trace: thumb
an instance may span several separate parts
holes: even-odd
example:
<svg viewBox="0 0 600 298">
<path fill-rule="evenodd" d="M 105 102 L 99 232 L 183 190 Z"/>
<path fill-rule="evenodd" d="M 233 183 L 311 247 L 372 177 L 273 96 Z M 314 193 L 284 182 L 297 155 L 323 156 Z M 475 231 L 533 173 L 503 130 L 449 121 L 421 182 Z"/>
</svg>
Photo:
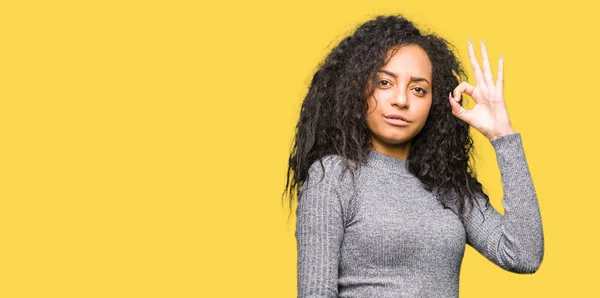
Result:
<svg viewBox="0 0 600 298">
<path fill-rule="evenodd" d="M 468 117 L 469 119 L 468 111 L 462 107 L 460 103 L 456 102 L 454 98 L 449 93 L 449 100 L 452 110 L 452 114 L 458 118 L 468 123 Z"/>
</svg>

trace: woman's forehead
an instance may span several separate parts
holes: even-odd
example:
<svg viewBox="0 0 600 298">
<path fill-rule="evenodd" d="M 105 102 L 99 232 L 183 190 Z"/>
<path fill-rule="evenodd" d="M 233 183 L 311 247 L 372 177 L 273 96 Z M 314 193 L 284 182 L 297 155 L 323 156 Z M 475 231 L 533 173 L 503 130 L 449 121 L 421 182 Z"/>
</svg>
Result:
<svg viewBox="0 0 600 298">
<path fill-rule="evenodd" d="M 400 48 L 390 49 L 388 58 L 386 59 L 387 63 L 382 68 L 383 72 L 394 77 L 398 77 L 400 75 L 407 75 L 419 77 L 431 77 L 431 63 L 425 51 L 417 45 L 408 45 Z"/>
</svg>

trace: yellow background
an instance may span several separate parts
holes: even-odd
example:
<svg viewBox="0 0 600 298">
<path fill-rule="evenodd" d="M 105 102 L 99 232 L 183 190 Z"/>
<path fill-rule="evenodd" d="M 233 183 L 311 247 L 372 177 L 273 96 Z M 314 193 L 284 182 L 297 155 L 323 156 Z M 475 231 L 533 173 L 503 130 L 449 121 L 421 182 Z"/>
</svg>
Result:
<svg viewBox="0 0 600 298">
<path fill-rule="evenodd" d="M 296 1 L 241 1 L 231 2 L 169 1 L 0 1 L 0 297 L 296 297 L 296 265 L 295 218 L 281 201 L 290 146 L 301 103 L 315 68 L 332 47 L 361 23 L 379 14 L 404 13 L 422 28 L 431 29 L 456 45 L 472 79 L 467 57 L 467 38 L 486 41 L 494 70 L 501 51 L 505 57 L 505 97 L 513 125 L 521 134 L 541 207 L 546 251 L 538 273 L 523 276 L 502 270 L 467 246 L 459 288 L 462 297 L 597 297 L 598 241 L 598 137 L 600 100 L 598 96 L 598 9 L 581 0 L 550 4 L 546 1 Z M 501 182 L 493 149 L 482 135 L 474 131 L 478 155 L 477 171 L 495 206 L 501 213 Z"/>
</svg>

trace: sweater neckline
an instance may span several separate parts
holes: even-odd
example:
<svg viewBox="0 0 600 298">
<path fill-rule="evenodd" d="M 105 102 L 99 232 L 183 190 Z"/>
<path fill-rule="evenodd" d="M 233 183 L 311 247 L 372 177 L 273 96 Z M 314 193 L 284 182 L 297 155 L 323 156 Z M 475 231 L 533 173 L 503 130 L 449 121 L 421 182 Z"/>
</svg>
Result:
<svg viewBox="0 0 600 298">
<path fill-rule="evenodd" d="M 413 176 L 408 167 L 409 161 L 398 158 L 381 153 L 369 147 L 368 160 L 367 164 L 379 169 L 396 174 L 404 176 Z"/>
</svg>

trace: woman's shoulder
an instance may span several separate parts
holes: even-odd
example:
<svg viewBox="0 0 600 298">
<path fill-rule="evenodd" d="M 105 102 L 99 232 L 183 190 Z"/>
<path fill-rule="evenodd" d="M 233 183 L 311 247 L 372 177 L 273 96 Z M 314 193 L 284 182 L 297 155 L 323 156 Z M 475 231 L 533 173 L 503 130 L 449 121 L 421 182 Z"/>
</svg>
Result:
<svg viewBox="0 0 600 298">
<path fill-rule="evenodd" d="M 352 179 L 353 173 L 353 169 L 356 168 L 356 163 L 337 154 L 328 154 L 314 161 L 310 166 L 308 176 L 312 182 L 316 182 L 324 180 L 329 180 L 333 183 L 344 186 L 355 179 Z"/>
<path fill-rule="evenodd" d="M 333 173 L 340 173 L 341 171 L 343 159 L 340 155 L 334 154 L 328 154 L 317 159 L 317 160 L 313 161 L 309 169 L 309 177 L 316 175 L 326 175 L 330 178 Z"/>
</svg>

